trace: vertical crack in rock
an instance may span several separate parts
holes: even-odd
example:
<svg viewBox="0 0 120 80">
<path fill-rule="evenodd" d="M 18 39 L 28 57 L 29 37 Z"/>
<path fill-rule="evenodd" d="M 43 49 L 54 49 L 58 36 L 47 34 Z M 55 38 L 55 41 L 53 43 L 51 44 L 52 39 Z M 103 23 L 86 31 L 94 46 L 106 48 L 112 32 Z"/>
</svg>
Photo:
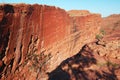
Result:
<svg viewBox="0 0 120 80">
<path fill-rule="evenodd" d="M 0 38 L 0 45 L 2 49 L 0 55 L 0 60 L 2 60 L 5 55 L 6 50 L 9 42 L 10 31 L 8 30 L 7 34 Z M 2 30 L 1 28 L 0 30 Z"/>
<path fill-rule="evenodd" d="M 22 57 L 22 51 L 23 45 L 21 43 L 20 50 L 20 56 L 18 62 L 18 64 L 20 64 Z"/>
<path fill-rule="evenodd" d="M 20 28 L 18 32 L 17 44 L 16 47 L 15 54 L 15 58 L 13 63 L 12 72 L 16 72 L 15 71 L 19 63 L 21 58 L 22 53 L 21 49 L 22 51 L 21 47 L 22 49 L 22 37 L 23 31 L 24 19 L 25 15 L 23 14 L 21 14 L 20 23 Z"/>
<path fill-rule="evenodd" d="M 44 45 L 44 39 L 43 28 L 44 24 L 43 26 L 43 18 L 44 20 L 43 15 L 43 11 L 44 7 L 41 7 L 40 16 L 40 21 L 41 21 L 40 23 L 41 33 L 40 32 L 41 37 L 40 39 L 41 45 L 40 44 L 41 48 L 42 49 Z"/>
<path fill-rule="evenodd" d="M 29 45 L 28 43 L 28 48 L 27 53 L 30 54 L 30 47 L 32 43 L 33 34 L 32 36 L 31 34 Z"/>
</svg>

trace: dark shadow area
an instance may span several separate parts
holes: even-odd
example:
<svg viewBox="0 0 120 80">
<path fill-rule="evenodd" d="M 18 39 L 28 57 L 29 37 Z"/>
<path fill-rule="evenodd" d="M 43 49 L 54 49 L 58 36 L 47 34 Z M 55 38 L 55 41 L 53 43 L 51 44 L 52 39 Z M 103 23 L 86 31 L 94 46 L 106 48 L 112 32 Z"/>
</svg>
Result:
<svg viewBox="0 0 120 80">
<path fill-rule="evenodd" d="M 49 73 L 48 72 L 49 79 L 47 80 L 118 80 L 114 72 L 115 70 L 114 68 L 110 69 L 109 69 L 109 65 L 107 66 L 109 70 L 111 72 L 109 73 L 104 71 L 100 72 L 96 70 L 95 71 L 93 67 L 93 69 L 88 68 L 92 65 L 96 65 L 97 64 L 97 60 L 95 59 L 93 53 L 91 52 L 93 52 L 89 47 L 85 45 L 81 50 L 81 51 L 72 57 L 69 58 L 63 61 L 56 69 Z"/>
<path fill-rule="evenodd" d="M 50 75 L 49 80 L 70 80 L 70 75 L 68 73 L 61 69 L 61 67 L 59 67 L 54 71 L 53 70 L 52 75 L 50 72 L 49 77 Z"/>
<path fill-rule="evenodd" d="M 0 37 L 0 61 L 2 61 L 2 65 L 0 66 L 0 78 L 1 78 L 2 73 L 6 65 L 4 63 L 2 60 L 5 56 L 6 49 L 8 45 L 9 37 L 10 36 L 10 31 L 8 30 L 8 32 L 6 34 L 4 34 L 4 36 L 3 36 L 4 30 L 2 31 L 0 33 L 2 33 L 2 34 L 0 34 L 2 36 Z M 2 33 L 3 32 L 3 33 Z"/>
<path fill-rule="evenodd" d="M 10 26 L 8 25 L 11 25 L 12 20 L 11 19 L 7 19 L 11 17 L 12 19 L 12 15 L 8 14 L 9 13 L 14 13 L 14 9 L 12 5 L 6 4 L 2 7 L 0 8 L 3 10 L 4 14 L 1 22 L 0 23 L 0 60 L 2 63 L 0 67 L 0 80 L 2 76 L 2 74 L 3 74 L 5 70 L 4 71 L 5 67 L 7 70 L 7 66 L 2 60 L 5 56 L 7 54 L 5 54 L 7 46 L 8 46 L 9 39 L 10 33 Z"/>
<path fill-rule="evenodd" d="M 10 13 L 14 13 L 14 9 L 12 5 L 7 4 L 5 5 L 4 6 L 4 10 L 5 14 Z"/>
<path fill-rule="evenodd" d="M 9 27 L 8 24 L 9 23 L 12 21 L 8 20 L 9 16 L 10 18 L 10 14 L 8 15 L 6 14 L 10 13 L 14 13 L 14 9 L 12 5 L 6 4 L 2 7 L 2 9 L 4 13 L 4 15 L 1 22 L 0 23 L 0 28 L 4 27 L 6 27 L 4 28 Z M 6 25 L 8 26 L 5 26 Z"/>
</svg>

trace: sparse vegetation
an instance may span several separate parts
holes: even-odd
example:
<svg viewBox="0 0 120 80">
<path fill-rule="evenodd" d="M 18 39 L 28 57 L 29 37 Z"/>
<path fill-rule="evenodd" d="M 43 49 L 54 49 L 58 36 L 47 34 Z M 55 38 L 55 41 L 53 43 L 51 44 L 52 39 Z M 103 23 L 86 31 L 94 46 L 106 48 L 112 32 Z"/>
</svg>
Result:
<svg viewBox="0 0 120 80">
<path fill-rule="evenodd" d="M 102 40 L 103 36 L 99 34 L 97 34 L 96 37 L 96 39 L 100 40 L 101 38 Z"/>
<path fill-rule="evenodd" d="M 105 30 L 101 29 L 100 32 L 103 36 L 104 35 L 106 34 Z"/>
<path fill-rule="evenodd" d="M 100 38 L 101 40 L 106 33 L 105 30 L 101 29 L 99 34 L 96 35 L 96 39 L 100 40 Z"/>
<path fill-rule="evenodd" d="M 46 55 L 43 53 L 42 53 L 38 55 L 36 54 L 30 54 L 28 55 L 26 60 L 25 61 L 23 65 L 24 67 L 30 60 L 31 64 L 29 67 L 31 70 L 37 71 L 39 68 L 40 73 L 41 72 L 43 67 L 44 69 L 47 62 L 48 62 L 51 57 L 51 56 L 50 52 L 48 55 Z"/>
<path fill-rule="evenodd" d="M 97 63 L 97 65 L 102 67 L 103 66 L 113 66 L 111 67 L 116 68 L 120 66 L 119 64 L 108 61 L 105 63 Z"/>
<path fill-rule="evenodd" d="M 119 64 L 108 61 L 106 64 L 109 66 L 113 66 L 111 67 L 115 68 L 120 66 Z"/>
</svg>

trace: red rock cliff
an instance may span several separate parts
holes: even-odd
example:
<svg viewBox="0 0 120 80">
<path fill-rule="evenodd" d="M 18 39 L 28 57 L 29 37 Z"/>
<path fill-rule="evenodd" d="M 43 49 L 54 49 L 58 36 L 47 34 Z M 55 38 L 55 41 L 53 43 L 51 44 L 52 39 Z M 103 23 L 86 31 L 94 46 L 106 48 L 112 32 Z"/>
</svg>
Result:
<svg viewBox="0 0 120 80">
<path fill-rule="evenodd" d="M 24 5 L 26 4 L 12 5 L 7 4 L 5 5 L 1 5 L 0 8 L 0 69 L 0 78 L 4 80 L 4 79 L 11 80 L 15 79 L 16 80 L 20 79 L 23 80 L 35 80 L 37 79 L 42 80 L 47 77 L 42 75 L 48 72 L 50 72 L 54 69 L 65 59 L 76 54 L 81 48 L 83 45 L 92 41 L 95 39 L 95 36 L 99 31 L 101 19 L 100 15 L 96 14 L 90 14 L 90 13 L 84 16 L 70 16 L 67 12 L 62 9 L 54 7 L 52 7 L 44 5 L 45 6 L 34 4 L 36 5 Z"/>
</svg>

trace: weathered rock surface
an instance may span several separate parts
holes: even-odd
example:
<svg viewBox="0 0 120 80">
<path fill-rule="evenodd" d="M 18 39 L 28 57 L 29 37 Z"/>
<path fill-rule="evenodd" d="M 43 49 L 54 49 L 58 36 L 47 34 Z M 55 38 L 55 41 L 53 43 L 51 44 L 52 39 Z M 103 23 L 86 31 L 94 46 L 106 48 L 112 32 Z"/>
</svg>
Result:
<svg viewBox="0 0 120 80">
<path fill-rule="evenodd" d="M 75 55 L 71 57 L 68 58 L 62 62 L 61 63 L 59 66 L 50 73 L 49 74 L 49 80 L 120 80 L 120 36 L 119 32 L 114 32 L 118 29 L 113 30 L 111 29 L 113 28 L 117 28 L 114 26 L 110 26 L 111 28 L 104 26 L 102 26 L 102 29 L 100 31 L 99 36 L 102 36 L 102 38 L 100 38 L 95 42 L 89 43 L 83 46 L 81 50 Z M 113 25 L 117 23 L 113 23 L 117 21 L 117 20 L 118 19 L 113 19 L 116 20 L 112 22 L 111 20 L 112 24 Z M 113 36 L 113 34 L 118 34 L 118 36 Z M 107 25 L 111 24 L 111 23 L 108 22 Z M 109 32 L 108 28 L 110 29 L 111 33 Z M 120 27 L 120 26 L 116 26 L 119 27 Z"/>
<path fill-rule="evenodd" d="M 32 5 L 24 5 L 26 4 L 12 5 L 6 4 L 0 6 L 0 78 L 4 80 L 33 80 L 46 80 L 47 78 L 47 74 L 57 67 L 61 62 L 67 58 L 72 56 L 79 52 L 83 45 L 92 41 L 94 41 L 95 37 L 95 35 L 99 32 L 101 20 L 101 18 L 99 14 L 88 14 L 80 17 L 81 13 L 77 16 L 69 16 L 72 12 L 68 14 L 65 10 L 56 7 L 43 5 L 36 5 L 38 4 Z M 82 14 L 84 13 L 83 11 Z"/>
<path fill-rule="evenodd" d="M 115 39 L 120 39 L 120 14 L 114 14 L 112 15 L 111 15 L 107 17 L 103 18 L 101 26 L 102 29 L 105 30 L 106 33 L 105 38 L 109 39 L 110 40 L 115 40 L 113 39 L 117 40 Z"/>
<path fill-rule="evenodd" d="M 120 80 L 120 59 L 116 58 L 112 56 L 108 56 L 108 55 L 113 54 L 115 53 L 110 50 L 112 49 L 109 47 L 108 48 L 107 46 L 109 46 L 111 42 L 109 42 L 105 44 L 108 51 L 106 51 L 105 46 L 103 46 L 99 44 L 94 43 L 90 43 L 86 45 L 84 45 L 82 49 L 75 55 L 71 57 L 68 58 L 61 63 L 55 70 L 50 73 L 49 74 L 49 80 Z M 116 45 L 116 50 L 119 51 L 120 49 L 117 44 L 113 44 L 115 45 L 114 46 Z M 100 52 L 99 51 L 99 50 L 106 54 L 106 55 L 102 56 Z M 120 55 L 120 52 L 117 53 Z M 110 51 L 112 52 L 110 53 L 109 53 Z M 115 51 L 114 49 L 113 51 Z M 111 45 L 112 46 L 112 43 Z"/>
</svg>

